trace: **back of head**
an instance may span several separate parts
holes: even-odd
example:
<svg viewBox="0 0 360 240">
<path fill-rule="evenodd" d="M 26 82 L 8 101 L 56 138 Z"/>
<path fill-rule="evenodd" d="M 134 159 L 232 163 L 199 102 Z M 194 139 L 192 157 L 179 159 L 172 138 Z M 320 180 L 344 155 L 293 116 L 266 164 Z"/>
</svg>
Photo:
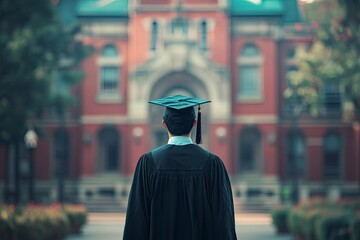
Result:
<svg viewBox="0 0 360 240">
<path fill-rule="evenodd" d="M 164 114 L 163 118 L 167 126 L 168 130 L 171 134 L 175 136 L 179 136 L 189 134 L 193 126 L 195 118 L 195 112 L 193 107 L 190 107 L 181 109 L 177 109 L 169 108 L 167 107 Z"/>
</svg>

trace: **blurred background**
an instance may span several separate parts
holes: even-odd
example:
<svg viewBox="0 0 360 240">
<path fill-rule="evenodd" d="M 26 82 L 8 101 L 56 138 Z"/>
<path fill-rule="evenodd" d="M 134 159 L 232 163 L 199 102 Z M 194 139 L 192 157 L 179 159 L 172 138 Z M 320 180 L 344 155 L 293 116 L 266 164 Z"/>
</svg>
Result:
<svg viewBox="0 0 360 240">
<path fill-rule="evenodd" d="M 333 200 L 360 197 L 360 138 L 359 7 L 357 1 L 315 0 L 72 0 L 39 0 L 35 1 L 3 0 L 0 5 L 0 202 L 12 204 L 41 203 L 82 203 L 91 212 L 125 212 L 132 176 L 139 157 L 144 153 L 167 142 L 167 135 L 161 124 L 163 108 L 149 105 L 147 101 L 175 94 L 181 94 L 212 100 L 203 109 L 203 147 L 222 157 L 231 179 L 236 212 L 267 212 L 279 203 L 296 203 L 318 196 Z"/>
</svg>

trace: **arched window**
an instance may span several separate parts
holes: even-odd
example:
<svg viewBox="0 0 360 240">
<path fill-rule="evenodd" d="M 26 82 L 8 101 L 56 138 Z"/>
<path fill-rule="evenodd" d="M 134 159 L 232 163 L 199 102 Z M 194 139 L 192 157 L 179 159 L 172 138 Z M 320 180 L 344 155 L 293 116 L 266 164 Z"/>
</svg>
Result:
<svg viewBox="0 0 360 240">
<path fill-rule="evenodd" d="M 206 51 L 208 50 L 207 35 L 208 34 L 207 31 L 207 23 L 205 20 L 201 22 L 201 49 L 202 51 Z"/>
<path fill-rule="evenodd" d="M 119 86 L 120 80 L 121 71 L 120 66 L 120 60 L 119 53 L 117 49 L 114 45 L 108 44 L 102 49 L 99 60 L 100 69 L 99 86 L 99 96 L 98 96 L 100 100 L 113 100 L 118 101 L 120 96 Z"/>
<path fill-rule="evenodd" d="M 258 48 L 253 43 L 245 45 L 240 54 L 238 59 L 239 69 L 239 77 L 238 100 L 262 100 L 262 77 L 261 73 L 262 63 L 262 57 L 260 52 Z"/>
<path fill-rule="evenodd" d="M 289 132 L 286 139 L 287 146 L 287 160 L 288 176 L 293 177 L 298 177 L 305 176 L 306 170 L 306 150 L 305 139 L 303 135 L 299 132 L 295 131 L 290 131 L 292 132 Z"/>
<path fill-rule="evenodd" d="M 101 56 L 102 57 L 106 57 L 104 58 L 112 57 L 116 57 L 118 56 L 118 52 L 116 48 L 114 47 L 116 46 L 111 45 L 107 45 L 102 49 Z"/>
<path fill-rule="evenodd" d="M 150 48 L 151 51 L 156 51 L 157 47 L 158 33 L 158 23 L 155 21 L 152 22 L 151 31 Z"/>
<path fill-rule="evenodd" d="M 325 180 L 326 179 L 339 179 L 341 175 L 341 167 L 340 163 L 341 157 L 341 144 L 340 137 L 335 133 L 328 133 L 324 138 L 324 165 L 323 171 Z"/>
<path fill-rule="evenodd" d="M 249 127 L 242 130 L 240 134 L 239 141 L 239 163 L 238 172 L 243 173 L 255 173 L 260 171 L 262 156 L 261 139 L 261 135 L 258 129 L 254 128 L 249 128 Z"/>
<path fill-rule="evenodd" d="M 67 131 L 59 129 L 54 133 L 53 138 L 53 148 L 52 146 L 53 152 L 53 159 L 54 161 L 51 168 L 52 168 L 52 175 L 56 177 L 59 177 L 60 175 L 65 177 L 70 175 L 70 164 L 69 164 L 71 161 L 70 156 L 71 158 L 70 149 L 70 139 Z"/>
<path fill-rule="evenodd" d="M 119 170 L 119 159 L 120 139 L 118 131 L 115 127 L 107 126 L 109 127 L 104 127 L 98 132 L 97 139 L 98 144 L 97 167 L 97 172 L 110 172 Z"/>
</svg>

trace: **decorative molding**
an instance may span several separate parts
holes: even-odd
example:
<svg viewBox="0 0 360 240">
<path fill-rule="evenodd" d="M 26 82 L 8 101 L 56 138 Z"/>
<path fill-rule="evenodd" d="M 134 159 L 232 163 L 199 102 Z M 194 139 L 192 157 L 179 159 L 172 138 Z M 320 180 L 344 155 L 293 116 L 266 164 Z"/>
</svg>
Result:
<svg viewBox="0 0 360 240">
<path fill-rule="evenodd" d="M 308 137 L 307 139 L 306 137 L 306 142 L 308 146 L 322 146 L 323 144 L 323 140 L 322 138 Z"/>
<path fill-rule="evenodd" d="M 234 122 L 234 123 L 247 124 L 263 123 L 272 124 L 277 124 L 279 120 L 279 119 L 277 115 L 265 114 L 260 114 L 254 115 L 250 114 L 246 115 L 247 114 L 243 114 L 240 116 L 236 116 L 233 118 Z"/>
<path fill-rule="evenodd" d="M 80 120 L 81 123 L 84 124 L 116 124 L 121 123 L 119 124 L 124 124 L 128 123 L 127 118 L 126 116 L 116 115 L 83 115 Z"/>
<path fill-rule="evenodd" d="M 105 21 L 103 20 L 101 21 L 97 20 L 96 22 L 87 20 L 87 21 L 83 20 L 81 24 L 82 26 L 81 31 L 81 35 L 88 36 L 119 36 L 119 37 L 128 35 L 128 21 L 110 20 Z"/>
<path fill-rule="evenodd" d="M 114 57 L 102 57 L 100 56 L 97 60 L 97 62 L 96 62 L 98 66 L 118 66 L 122 64 L 123 64 L 124 60 L 122 56 Z"/>
</svg>

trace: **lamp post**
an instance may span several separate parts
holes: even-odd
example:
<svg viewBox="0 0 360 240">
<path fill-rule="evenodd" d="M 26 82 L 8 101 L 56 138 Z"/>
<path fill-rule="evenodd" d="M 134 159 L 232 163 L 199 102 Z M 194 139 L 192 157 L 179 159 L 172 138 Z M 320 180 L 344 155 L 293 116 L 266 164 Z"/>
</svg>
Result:
<svg viewBox="0 0 360 240">
<path fill-rule="evenodd" d="M 301 113 L 304 109 L 305 105 L 302 101 L 302 99 L 298 92 L 298 85 L 292 85 L 291 88 L 293 93 L 292 100 L 292 125 L 291 144 L 291 156 L 292 168 L 291 166 L 292 174 L 292 185 L 291 199 L 293 204 L 297 204 L 299 200 L 299 173 L 300 159 L 298 145 L 299 147 L 300 141 L 298 131 L 298 123 L 299 117 Z"/>
<path fill-rule="evenodd" d="M 34 195 L 34 150 L 36 149 L 38 140 L 38 137 L 35 131 L 31 128 L 26 132 L 26 133 L 24 137 L 25 144 L 27 149 L 28 149 L 29 155 L 29 167 L 30 171 L 29 176 L 29 201 L 32 202 L 35 200 Z"/>
</svg>

